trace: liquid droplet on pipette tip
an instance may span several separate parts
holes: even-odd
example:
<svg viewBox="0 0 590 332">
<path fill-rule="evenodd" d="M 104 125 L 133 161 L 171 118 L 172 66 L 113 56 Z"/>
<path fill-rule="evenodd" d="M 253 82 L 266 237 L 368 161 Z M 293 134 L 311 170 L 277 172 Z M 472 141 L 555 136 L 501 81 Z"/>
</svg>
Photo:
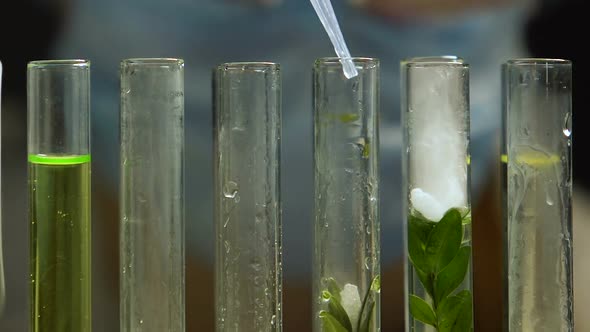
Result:
<svg viewBox="0 0 590 332">
<path fill-rule="evenodd" d="M 346 78 L 349 79 L 358 75 L 358 73 L 350 55 L 349 51 L 346 45 L 332 6 L 330 0 L 310 0 L 321 22 L 331 41 L 343 67 L 343 71 Z"/>
</svg>

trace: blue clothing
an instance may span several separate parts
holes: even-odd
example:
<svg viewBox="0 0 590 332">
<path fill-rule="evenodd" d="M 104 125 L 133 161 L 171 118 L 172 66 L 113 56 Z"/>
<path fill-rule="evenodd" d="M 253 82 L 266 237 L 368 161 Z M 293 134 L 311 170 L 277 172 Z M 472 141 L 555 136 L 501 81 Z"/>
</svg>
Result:
<svg viewBox="0 0 590 332">
<path fill-rule="evenodd" d="M 176 57 L 185 59 L 186 183 L 186 236 L 188 253 L 212 263 L 214 250 L 214 229 L 212 211 L 212 135 L 211 70 L 218 63 L 233 61 L 269 61 L 281 63 L 283 82 L 282 180 L 284 272 L 287 278 L 305 278 L 310 275 L 312 255 L 313 185 L 311 66 L 317 57 L 334 56 L 334 50 L 310 3 L 303 0 L 284 0 L 281 5 L 267 8 L 243 6 L 220 0 L 142 0 L 130 1 L 108 0 L 81 0 L 65 33 L 54 52 L 56 58 L 89 58 L 92 63 L 92 111 L 94 170 L 112 189 L 115 196 L 118 189 L 119 153 L 118 137 L 119 83 L 118 69 L 120 60 L 132 57 Z M 447 20 L 394 23 L 336 1 L 334 5 L 344 37 L 353 56 L 379 57 L 381 64 L 381 139 L 380 192 L 382 251 L 382 265 L 390 265 L 402 257 L 402 218 L 400 93 L 399 64 L 402 59 L 415 56 L 454 55 L 462 57 L 471 67 L 471 123 L 472 183 L 475 199 L 485 179 L 487 169 L 495 152 L 500 125 L 500 64 L 507 59 L 524 55 L 520 39 L 525 13 L 520 7 L 459 14 Z"/>
</svg>

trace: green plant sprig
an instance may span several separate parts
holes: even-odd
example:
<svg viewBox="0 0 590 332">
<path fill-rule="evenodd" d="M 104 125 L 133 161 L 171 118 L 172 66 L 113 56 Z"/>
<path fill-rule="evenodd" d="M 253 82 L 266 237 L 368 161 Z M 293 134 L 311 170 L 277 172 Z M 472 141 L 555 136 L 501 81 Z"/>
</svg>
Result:
<svg viewBox="0 0 590 332">
<path fill-rule="evenodd" d="M 414 294 L 410 294 L 409 299 L 410 312 L 413 318 L 436 328 L 438 332 L 466 332 L 472 330 L 472 293 L 468 290 L 463 290 L 453 295 L 454 291 L 459 287 L 467 275 L 469 262 L 471 254 L 471 245 L 462 245 L 463 233 L 463 225 L 471 224 L 471 215 L 469 210 L 454 208 L 450 208 L 439 222 L 434 222 L 427 219 L 416 211 L 412 211 L 409 218 L 408 231 L 408 249 L 409 257 L 420 282 L 432 300 L 432 305 L 425 300 Z"/>
<path fill-rule="evenodd" d="M 380 279 L 378 275 L 373 280 L 369 289 L 365 294 L 362 304 L 358 322 L 354 329 L 347 313 L 341 304 L 341 299 L 340 295 L 341 289 L 337 282 L 332 278 L 327 279 L 327 289 L 322 292 L 322 299 L 328 303 L 328 310 L 320 310 L 319 315 L 323 323 L 322 332 L 368 332 L 372 330 L 373 326 L 372 318 L 378 293 L 380 292 Z"/>
</svg>

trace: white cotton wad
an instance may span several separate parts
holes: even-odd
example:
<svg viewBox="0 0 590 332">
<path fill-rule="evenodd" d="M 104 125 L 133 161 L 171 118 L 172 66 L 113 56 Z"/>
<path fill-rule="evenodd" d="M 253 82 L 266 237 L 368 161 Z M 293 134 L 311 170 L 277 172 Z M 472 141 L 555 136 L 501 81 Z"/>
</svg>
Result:
<svg viewBox="0 0 590 332">
<path fill-rule="evenodd" d="M 432 221 L 439 221 L 447 210 L 454 207 L 458 208 L 466 206 L 468 142 L 465 123 L 467 114 L 465 102 L 464 90 L 461 85 L 463 80 L 460 72 L 438 67 L 423 67 L 412 72 L 412 80 L 409 84 L 411 105 L 409 110 L 411 119 L 410 172 L 412 188 L 410 195 L 410 200 L 413 208 Z"/>
<path fill-rule="evenodd" d="M 356 332 L 356 327 L 358 323 L 360 313 L 362 305 L 357 285 L 346 283 L 340 293 L 341 300 L 341 304 L 343 308 L 346 312 L 349 318 L 353 328 L 353 332 Z"/>
</svg>

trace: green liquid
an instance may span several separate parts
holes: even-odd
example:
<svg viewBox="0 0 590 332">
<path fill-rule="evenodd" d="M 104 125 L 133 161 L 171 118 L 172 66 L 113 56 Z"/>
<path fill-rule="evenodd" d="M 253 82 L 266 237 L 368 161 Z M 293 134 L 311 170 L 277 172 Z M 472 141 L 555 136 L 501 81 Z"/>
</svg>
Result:
<svg viewBox="0 0 590 332">
<path fill-rule="evenodd" d="M 80 332 L 91 331 L 91 234 L 90 211 L 90 156 L 59 156 L 29 155 L 29 210 L 31 255 L 30 260 L 31 296 L 31 332 Z"/>
</svg>

